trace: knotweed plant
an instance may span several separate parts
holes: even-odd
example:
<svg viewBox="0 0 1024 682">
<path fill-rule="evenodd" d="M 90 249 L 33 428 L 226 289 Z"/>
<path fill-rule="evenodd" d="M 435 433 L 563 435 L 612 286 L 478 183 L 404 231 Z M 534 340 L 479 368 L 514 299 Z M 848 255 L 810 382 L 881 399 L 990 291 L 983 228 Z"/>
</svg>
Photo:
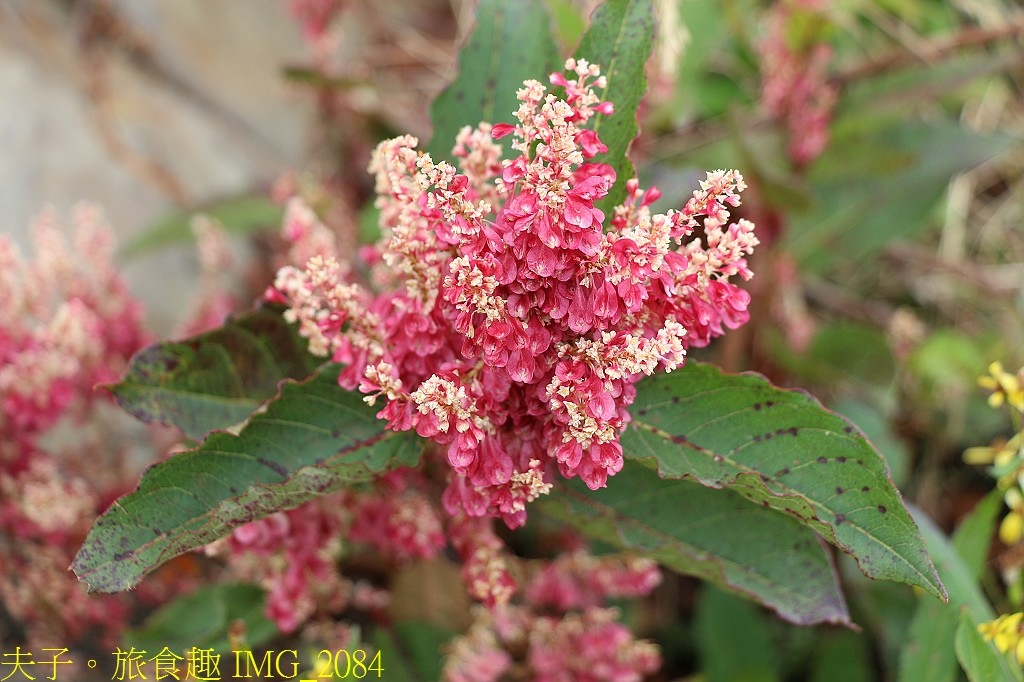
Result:
<svg viewBox="0 0 1024 682">
<path fill-rule="evenodd" d="M 756 375 L 728 375 L 687 355 L 748 321 L 749 294 L 739 285 L 753 275 L 747 261 L 758 243 L 752 223 L 734 215 L 746 184 L 737 170 L 709 171 L 678 208 L 657 212 L 658 190 L 641 188 L 626 157 L 644 87 L 643 67 L 654 24 L 651 3 L 613 0 L 601 4 L 575 58 L 547 60 L 555 45 L 535 50 L 550 82 L 473 70 L 496 47 L 471 38 L 462 53 L 460 78 L 434 102 L 434 127 L 471 123 L 426 152 L 409 134 L 381 142 L 370 160 L 381 238 L 352 257 L 299 196 L 287 201 L 283 229 L 290 263 L 278 270 L 259 310 L 232 318 L 216 331 L 144 349 L 113 391 L 124 407 L 144 419 L 175 424 L 199 444 L 148 470 L 137 488 L 100 518 L 73 564 L 78 575 L 97 591 L 127 590 L 168 557 L 203 547 L 267 591 L 266 611 L 280 630 L 342 646 L 387 647 L 355 623 L 397 632 L 391 576 L 426 564 L 458 570 L 473 605 L 463 608 L 465 630 L 448 635 L 446 662 L 432 673 L 450 680 L 639 680 L 659 667 L 659 650 L 619 623 L 618 599 L 649 596 L 665 567 L 702 577 L 759 601 L 793 622 L 850 624 L 835 568 L 821 538 L 854 556 L 865 574 L 917 584 L 940 598 L 945 593 L 884 463 L 856 427 L 803 393 L 776 388 Z M 521 27 L 546 25 L 542 3 L 486 1 L 479 5 L 478 21 L 514 52 Z M 498 101 L 498 120 L 476 124 L 462 109 Z M 549 544 L 531 553 L 518 544 L 533 533 Z M 591 555 L 587 539 L 598 539 L 619 553 Z M 530 15 L 505 22 L 499 9 Z M 592 62 L 610 60 L 608 74 Z"/>
<path fill-rule="evenodd" d="M 411 430 L 437 444 L 450 470 L 443 498 L 450 540 L 464 562 L 463 572 L 471 593 L 493 608 L 510 602 L 516 587 L 487 519 L 498 516 L 511 529 L 525 524 L 528 503 L 550 491 L 555 477 L 580 477 L 590 489 L 602 488 L 624 463 L 619 441 L 639 377 L 682 366 L 687 348 L 701 345 L 746 321 L 749 296 L 730 279 L 751 277 L 745 258 L 757 243 L 749 221 L 728 222 L 745 184 L 736 171 L 711 172 L 682 210 L 653 215 L 649 207 L 659 193 L 628 184 L 628 200 L 607 217 L 593 204 L 605 196 L 616 177 L 611 167 L 590 160 L 605 148 L 587 122 L 613 110 L 594 93 L 606 84 L 597 66 L 572 59 L 549 80 L 565 92 L 561 99 L 534 80 L 518 91 L 517 123 L 462 129 L 453 152 L 459 168 L 416 150 L 417 140 L 407 135 L 380 143 L 372 159 L 384 237 L 361 255 L 374 264 L 373 287 L 359 285 L 316 216 L 297 199 L 289 204 L 284 231 L 294 253 L 309 256 L 302 267 L 285 266 L 266 297 L 287 305 L 286 319 L 297 323 L 312 352 L 344 364 L 338 383 L 362 391 L 368 404 L 384 403 L 377 416 L 398 432 Z M 645 594 L 658 580 L 645 577 L 642 590 L 612 585 L 592 593 L 581 621 L 570 626 L 535 618 L 529 610 L 502 611 L 503 618 L 516 620 L 515 633 L 497 639 L 530 641 L 534 628 L 556 628 L 540 639 L 553 653 L 565 649 L 550 642 L 566 626 L 568 638 L 608 628 L 629 636 L 600 606 L 603 594 Z M 272 611 L 285 631 L 296 628 L 295 612 L 312 612 L 309 590 L 299 590 L 290 601 L 282 590 L 294 590 L 308 561 L 291 559 L 285 576 L 269 581 Z M 397 539 L 390 551 L 430 557 L 445 544 L 438 532 L 420 529 Z M 542 577 L 530 588 L 570 612 L 575 606 L 572 583 Z M 649 647 L 622 665 L 643 672 L 658 659 Z M 428 505 L 405 517 L 410 531 L 433 516 Z M 254 546 L 247 525 L 233 534 L 233 547 Z M 503 162 L 498 140 L 511 138 L 515 156 Z M 267 530 L 298 518 L 293 511 L 279 523 L 258 522 Z M 303 552 L 323 543 L 286 541 Z M 580 655 L 572 665 L 586 665 L 590 657 Z M 463 664 L 451 663 L 452 679 Z"/>
</svg>

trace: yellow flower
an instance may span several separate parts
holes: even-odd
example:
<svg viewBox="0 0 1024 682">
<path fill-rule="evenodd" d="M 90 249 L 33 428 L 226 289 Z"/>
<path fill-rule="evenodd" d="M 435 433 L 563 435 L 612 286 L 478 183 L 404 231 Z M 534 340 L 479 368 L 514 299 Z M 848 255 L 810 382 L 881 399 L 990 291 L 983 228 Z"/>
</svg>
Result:
<svg viewBox="0 0 1024 682">
<path fill-rule="evenodd" d="M 1012 614 L 1003 614 L 993 621 L 979 624 L 978 630 L 986 640 L 992 641 L 998 650 L 1004 653 L 1012 652 L 1020 663 L 1024 666 L 1024 639 L 1021 632 L 1021 623 L 1024 613 L 1019 612 Z"/>
<path fill-rule="evenodd" d="M 991 407 L 998 407 L 1005 402 L 1018 411 L 1024 412 L 1024 381 L 1022 377 L 1023 369 L 1016 374 L 1011 374 L 1005 371 L 1000 362 L 994 362 L 989 365 L 989 375 L 980 377 L 977 383 L 982 387 L 993 392 L 989 397 L 988 401 Z"/>
<path fill-rule="evenodd" d="M 970 447 L 965 450 L 963 456 L 964 461 L 969 464 L 993 464 L 1001 468 L 1006 466 L 1015 458 L 1019 457 L 1024 443 L 1024 431 L 1016 434 L 1007 441 L 999 443 L 992 447 Z"/>
<path fill-rule="evenodd" d="M 1024 537 L 1024 494 L 1018 487 L 1011 487 L 1004 492 L 1004 500 L 1011 512 L 1002 520 L 999 530 L 999 536 L 1003 543 L 1010 546 L 1020 543 Z"/>
<path fill-rule="evenodd" d="M 1007 515 L 1000 524 L 999 533 L 1000 540 L 1006 545 L 1011 546 L 1020 542 L 1024 536 L 1024 518 L 1018 510 L 1014 510 Z"/>
</svg>

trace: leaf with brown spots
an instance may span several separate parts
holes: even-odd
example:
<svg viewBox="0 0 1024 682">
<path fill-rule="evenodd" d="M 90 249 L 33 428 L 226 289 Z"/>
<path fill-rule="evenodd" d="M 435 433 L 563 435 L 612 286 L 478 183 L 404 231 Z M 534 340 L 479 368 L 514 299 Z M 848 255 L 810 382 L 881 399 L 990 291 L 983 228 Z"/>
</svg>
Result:
<svg viewBox="0 0 1024 682">
<path fill-rule="evenodd" d="M 917 585 L 945 600 L 946 593 L 929 556 L 920 533 L 891 480 L 886 463 L 860 431 L 843 417 L 827 410 L 807 392 L 777 388 L 757 374 L 730 375 L 708 365 L 691 362 L 681 370 L 640 383 L 633 408 L 634 420 L 621 439 L 625 457 L 650 464 L 664 480 L 690 478 L 708 487 L 731 489 L 756 504 L 785 514 L 806 525 L 855 558 L 865 575 Z"/>
<path fill-rule="evenodd" d="M 340 365 L 330 363 L 304 382 L 287 381 L 278 394 L 237 433 L 213 432 L 200 446 L 154 465 L 144 473 L 137 489 L 119 499 L 96 521 L 71 566 L 77 575 L 93 592 L 114 592 L 129 589 L 164 561 L 223 537 L 235 527 L 359 481 L 369 480 L 394 467 L 417 465 L 421 451 L 416 436 L 387 431 L 359 394 L 343 390 L 337 383 Z"/>
</svg>

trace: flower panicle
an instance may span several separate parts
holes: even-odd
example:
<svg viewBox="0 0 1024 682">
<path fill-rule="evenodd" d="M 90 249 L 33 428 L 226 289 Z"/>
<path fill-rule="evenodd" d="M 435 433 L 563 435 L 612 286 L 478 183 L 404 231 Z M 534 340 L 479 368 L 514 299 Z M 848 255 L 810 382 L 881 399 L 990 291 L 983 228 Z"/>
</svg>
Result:
<svg viewBox="0 0 1024 682">
<path fill-rule="evenodd" d="M 526 503 L 547 492 L 555 476 L 579 477 L 592 489 L 601 487 L 624 466 L 620 439 L 639 377 L 683 366 L 688 348 L 702 346 L 748 319 L 749 295 L 732 281 L 753 276 L 746 260 L 757 244 L 751 222 L 731 219 L 746 183 L 736 170 L 711 171 L 682 208 L 658 214 L 650 209 L 661 193 L 627 180 L 627 200 L 608 217 L 599 205 L 617 179 L 613 168 L 594 157 L 607 151 L 592 122 L 614 111 L 598 94 L 607 84 L 597 65 L 571 58 L 550 80 L 558 95 L 536 80 L 523 83 L 513 121 L 462 129 L 454 143 L 455 166 L 418 151 L 416 138 L 403 136 L 380 143 L 371 162 L 383 235 L 375 248 L 374 290 L 361 287 L 326 251 L 281 270 L 270 296 L 284 302 L 314 351 L 347 364 L 339 381 L 366 393 L 368 402 L 386 399 L 378 415 L 394 430 L 413 430 L 441 446 L 452 469 L 443 501 L 449 514 L 502 518 L 511 528 L 525 523 Z M 501 145 L 510 142 L 511 158 L 501 159 Z"/>
</svg>

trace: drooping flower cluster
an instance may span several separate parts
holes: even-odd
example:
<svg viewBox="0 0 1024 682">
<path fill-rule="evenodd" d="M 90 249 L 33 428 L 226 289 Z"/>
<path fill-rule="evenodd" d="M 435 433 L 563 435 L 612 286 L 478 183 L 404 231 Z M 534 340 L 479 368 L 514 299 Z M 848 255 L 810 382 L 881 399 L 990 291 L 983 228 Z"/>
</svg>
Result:
<svg viewBox="0 0 1024 682">
<path fill-rule="evenodd" d="M 823 14 L 826 4 L 818 0 L 783 0 L 773 4 L 767 19 L 768 33 L 759 46 L 762 78 L 761 104 L 767 113 L 786 125 L 789 134 L 788 153 L 793 162 L 801 166 L 808 164 L 820 155 L 828 142 L 829 126 L 837 97 L 837 90 L 828 80 L 828 69 L 833 53 L 831 45 L 818 39 L 819 28 L 824 25 Z"/>
<path fill-rule="evenodd" d="M 340 577 L 334 566 L 334 557 L 341 519 L 330 499 L 325 497 L 323 505 L 320 500 L 240 526 L 229 536 L 227 544 L 231 552 L 233 573 L 263 584 L 267 591 L 266 615 L 274 621 L 282 632 L 292 633 L 320 607 L 329 611 L 343 592 Z M 224 546 L 216 543 L 206 550 L 214 555 Z"/>
<path fill-rule="evenodd" d="M 362 543 L 373 548 L 386 559 L 398 562 L 431 558 L 444 546 L 445 539 L 437 510 L 416 487 L 422 482 L 416 470 L 402 469 L 385 474 L 369 491 L 345 490 L 237 527 L 227 540 L 207 547 L 208 554 L 226 554 L 234 574 L 262 584 L 267 590 L 266 613 L 284 633 L 292 633 L 318 615 L 329 617 L 352 607 L 361 608 L 387 599 L 387 593 L 364 583 L 348 581 L 338 568 L 342 555 L 353 543 Z"/>
<path fill-rule="evenodd" d="M 376 293 L 348 280 L 337 258 L 317 254 L 301 268 L 281 268 L 269 297 L 286 303 L 314 352 L 346 364 L 339 382 L 367 393 L 367 402 L 386 399 L 379 416 L 395 430 L 412 430 L 444 447 L 453 473 L 443 499 L 451 515 L 500 516 L 511 528 L 524 523 L 527 503 L 548 491 L 555 469 L 566 477 L 579 476 L 591 489 L 602 487 L 624 464 L 619 441 L 639 377 L 681 366 L 687 350 L 747 321 L 748 294 L 729 280 L 752 276 L 745 260 L 757 243 L 749 221 L 728 222 L 745 184 L 736 171 L 712 171 L 682 209 L 653 215 L 649 207 L 659 194 L 628 181 L 626 201 L 609 216 L 598 205 L 616 181 L 614 170 L 593 158 L 606 150 L 590 121 L 613 110 L 595 94 L 607 84 L 596 66 L 570 58 L 567 75 L 553 74 L 550 81 L 564 90 L 564 99 L 555 98 L 540 82 L 527 81 L 520 91 L 516 122 L 463 130 L 454 150 L 460 169 L 416 150 L 417 140 L 406 135 L 380 144 L 372 161 L 384 238 L 377 248 Z M 497 140 L 511 135 L 514 158 L 501 162 Z"/>
<path fill-rule="evenodd" d="M 618 612 L 603 605 L 608 598 L 646 596 L 660 581 L 660 573 L 652 561 L 629 557 L 593 557 L 582 550 L 561 557 L 541 569 L 526 587 L 524 604 L 475 611 L 473 626 L 452 644 L 443 675 L 445 682 L 494 682 L 501 679 L 524 679 L 564 682 L 584 680 L 595 682 L 637 682 L 660 666 L 660 656 L 654 644 L 635 640 L 628 629 L 616 620 Z"/>
<path fill-rule="evenodd" d="M 77 229 L 73 246 L 67 243 L 52 213 L 43 214 L 32 227 L 36 251 L 35 262 L 24 260 L 11 240 L 0 235 L 0 294 L 5 302 L 0 308 L 0 397 L 4 409 L 0 415 L 0 432 L 14 440 L 29 438 L 50 427 L 74 402 L 89 402 L 95 383 L 114 379 L 128 356 L 143 344 L 140 306 L 130 295 L 112 260 L 112 235 L 95 208 L 82 206 L 75 215 Z"/>
<path fill-rule="evenodd" d="M 583 550 L 576 550 L 559 556 L 541 569 L 529 584 L 526 595 L 529 602 L 537 606 L 552 608 L 565 612 L 574 609 L 585 609 L 601 605 L 606 599 L 646 596 L 661 582 L 661 574 L 656 564 L 651 560 L 630 555 L 596 557 Z"/>
</svg>

